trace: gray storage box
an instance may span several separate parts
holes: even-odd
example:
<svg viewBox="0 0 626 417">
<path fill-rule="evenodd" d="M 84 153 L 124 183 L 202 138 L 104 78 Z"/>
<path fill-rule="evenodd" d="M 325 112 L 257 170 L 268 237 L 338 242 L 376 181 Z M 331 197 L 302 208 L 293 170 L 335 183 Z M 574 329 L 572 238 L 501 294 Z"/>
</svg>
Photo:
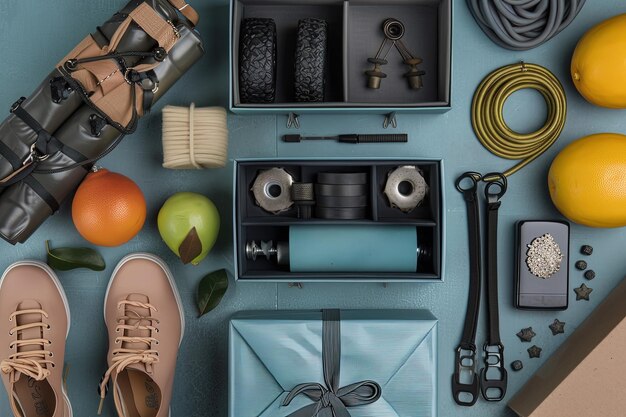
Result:
<svg viewBox="0 0 626 417">
<path fill-rule="evenodd" d="M 444 175 L 442 161 L 437 159 L 407 159 L 403 160 L 383 158 L 352 159 L 342 158 L 311 159 L 300 158 L 296 159 L 252 159 L 236 160 L 234 166 L 234 180 L 233 205 L 235 277 L 240 281 L 297 282 L 313 281 L 342 282 L 442 282 L 445 275 L 445 205 L 442 187 Z M 261 254 L 254 261 L 247 258 L 246 247 L 247 242 L 272 241 L 274 245 L 279 242 L 289 242 L 291 226 L 319 229 L 337 226 L 368 226 L 382 228 L 389 226 L 400 226 L 415 227 L 418 246 L 430 252 L 425 258 L 419 259 L 415 269 L 411 272 L 395 272 L 391 269 L 385 272 L 355 271 L 333 272 L 295 272 L 288 266 L 277 264 L 275 255 L 268 260 Z M 367 172 L 369 190 L 366 217 L 359 220 L 328 220 L 320 218 L 315 214 L 308 220 L 299 219 L 295 207 L 278 214 L 270 214 L 257 205 L 251 189 L 259 173 L 274 167 L 285 169 L 292 177 L 294 182 L 317 182 L 317 175 L 322 172 Z M 429 189 L 425 199 L 418 207 L 407 213 L 391 207 L 383 192 L 389 172 L 403 165 L 415 165 L 420 169 Z M 306 254 L 325 253 L 324 248 L 311 245 Z M 386 249 L 381 246 L 381 252 L 375 251 L 374 256 L 379 256 Z M 385 257 L 388 264 L 394 262 Z"/>
<path fill-rule="evenodd" d="M 383 2 L 371 0 L 233 0 L 231 4 L 231 86 L 230 109 L 236 113 L 368 112 L 373 113 L 414 112 L 418 111 L 445 112 L 451 108 L 452 12 L 452 0 L 396 0 Z M 274 103 L 262 104 L 242 104 L 239 95 L 239 37 L 242 18 L 271 18 L 275 21 L 277 30 L 277 50 L 276 99 Z M 294 101 L 294 56 L 298 21 L 304 18 L 318 18 L 328 21 L 328 70 L 324 103 L 300 103 Z M 406 30 L 403 41 L 411 52 L 424 60 L 419 68 L 427 72 L 423 77 L 423 89 L 413 91 L 408 87 L 407 80 L 403 75 L 407 70 L 395 48 L 388 55 L 389 64 L 382 68 L 387 75 L 379 90 L 368 89 L 365 71 L 372 68 L 367 59 L 374 56 L 384 38 L 381 27 L 384 20 L 390 17 L 397 18 L 404 23 Z"/>
</svg>

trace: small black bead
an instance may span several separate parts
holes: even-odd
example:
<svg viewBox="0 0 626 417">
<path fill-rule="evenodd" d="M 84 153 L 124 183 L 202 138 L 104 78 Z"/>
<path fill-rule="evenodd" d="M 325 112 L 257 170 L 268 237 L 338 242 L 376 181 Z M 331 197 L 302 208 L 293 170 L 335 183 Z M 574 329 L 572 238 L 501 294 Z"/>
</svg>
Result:
<svg viewBox="0 0 626 417">
<path fill-rule="evenodd" d="M 587 262 L 583 260 L 580 260 L 575 263 L 575 265 L 576 269 L 581 270 L 581 271 L 586 269 L 588 265 L 587 266 Z"/>
<path fill-rule="evenodd" d="M 511 363 L 511 368 L 515 371 L 519 371 L 523 368 L 523 364 L 521 360 L 516 360 Z"/>
<path fill-rule="evenodd" d="M 586 271 L 585 270 L 584 276 L 587 280 L 591 280 L 595 278 L 596 276 L 596 272 L 590 269 Z"/>
<path fill-rule="evenodd" d="M 592 255 L 593 251 L 593 247 L 589 245 L 583 245 L 581 248 L 581 253 L 585 255 Z"/>
</svg>

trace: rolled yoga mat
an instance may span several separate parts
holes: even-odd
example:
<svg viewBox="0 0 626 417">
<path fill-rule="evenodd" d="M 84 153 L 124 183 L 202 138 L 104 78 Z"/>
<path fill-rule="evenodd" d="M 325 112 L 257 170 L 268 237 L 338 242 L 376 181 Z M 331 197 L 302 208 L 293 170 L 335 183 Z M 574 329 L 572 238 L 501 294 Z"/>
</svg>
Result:
<svg viewBox="0 0 626 417">
<path fill-rule="evenodd" d="M 417 272 L 418 251 L 417 230 L 415 226 L 379 225 L 375 226 L 361 225 L 313 225 L 290 226 L 289 237 L 289 256 L 291 272 Z"/>
</svg>

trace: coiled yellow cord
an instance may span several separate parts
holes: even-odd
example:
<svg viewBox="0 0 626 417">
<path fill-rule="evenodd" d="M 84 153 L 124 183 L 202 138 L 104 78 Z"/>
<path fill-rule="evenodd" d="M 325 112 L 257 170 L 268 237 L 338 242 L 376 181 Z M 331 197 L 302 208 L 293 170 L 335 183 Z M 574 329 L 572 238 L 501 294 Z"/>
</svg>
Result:
<svg viewBox="0 0 626 417">
<path fill-rule="evenodd" d="M 567 106 L 565 92 L 560 82 L 550 71 L 543 67 L 535 64 L 522 63 L 502 67 L 494 71 L 485 77 L 475 92 L 472 103 L 471 116 L 473 129 L 477 137 L 484 147 L 492 153 L 503 158 L 521 161 L 503 173 L 506 177 L 517 172 L 535 159 L 548 149 L 559 137 L 565 125 Z M 506 124 L 503 114 L 504 103 L 510 95 L 517 91 L 526 88 L 537 90 L 545 99 L 548 113 L 545 124 L 537 131 L 525 135 L 514 131 Z"/>
</svg>

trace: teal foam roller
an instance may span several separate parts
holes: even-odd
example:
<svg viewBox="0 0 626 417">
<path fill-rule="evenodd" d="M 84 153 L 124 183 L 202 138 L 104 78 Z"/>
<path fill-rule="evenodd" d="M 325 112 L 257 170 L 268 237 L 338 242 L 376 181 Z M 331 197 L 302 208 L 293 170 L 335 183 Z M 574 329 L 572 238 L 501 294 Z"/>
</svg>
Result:
<svg viewBox="0 0 626 417">
<path fill-rule="evenodd" d="M 417 272 L 418 251 L 417 230 L 415 226 L 377 225 L 299 225 L 290 227 L 289 234 L 289 263 L 291 272 Z"/>
</svg>

